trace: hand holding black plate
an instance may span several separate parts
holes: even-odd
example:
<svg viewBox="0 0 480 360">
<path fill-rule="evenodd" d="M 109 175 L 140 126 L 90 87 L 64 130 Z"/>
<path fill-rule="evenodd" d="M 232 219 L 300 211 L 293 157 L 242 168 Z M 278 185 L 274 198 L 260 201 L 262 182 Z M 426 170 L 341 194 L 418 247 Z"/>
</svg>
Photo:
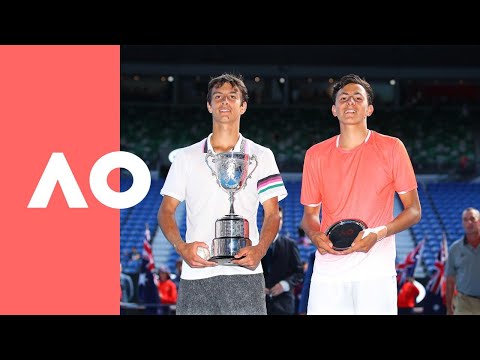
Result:
<svg viewBox="0 0 480 360">
<path fill-rule="evenodd" d="M 337 222 L 333 224 L 327 229 L 325 233 L 329 238 L 333 245 L 333 250 L 344 250 L 348 249 L 351 245 L 353 241 L 361 231 L 367 229 L 368 226 L 362 221 L 357 219 L 346 219 Z"/>
</svg>

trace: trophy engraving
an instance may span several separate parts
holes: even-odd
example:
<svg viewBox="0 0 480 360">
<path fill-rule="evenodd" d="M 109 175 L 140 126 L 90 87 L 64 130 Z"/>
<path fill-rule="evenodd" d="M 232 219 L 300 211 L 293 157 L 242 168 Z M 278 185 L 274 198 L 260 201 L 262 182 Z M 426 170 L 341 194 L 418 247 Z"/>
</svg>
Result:
<svg viewBox="0 0 480 360">
<path fill-rule="evenodd" d="M 230 152 L 214 154 L 209 150 L 204 160 L 215 177 L 218 185 L 223 190 L 229 195 L 230 207 L 229 214 L 215 221 L 215 237 L 212 242 L 209 261 L 214 261 L 221 265 L 236 265 L 230 262 L 241 248 L 252 245 L 249 237 L 249 222 L 244 218 L 234 213 L 234 194 L 245 188 L 247 181 L 255 170 L 258 165 L 258 161 L 255 155 L 249 155 L 242 152 Z M 253 160 L 256 164 L 249 174 L 248 169 Z M 210 165 L 208 160 L 211 156 L 214 168 Z"/>
</svg>

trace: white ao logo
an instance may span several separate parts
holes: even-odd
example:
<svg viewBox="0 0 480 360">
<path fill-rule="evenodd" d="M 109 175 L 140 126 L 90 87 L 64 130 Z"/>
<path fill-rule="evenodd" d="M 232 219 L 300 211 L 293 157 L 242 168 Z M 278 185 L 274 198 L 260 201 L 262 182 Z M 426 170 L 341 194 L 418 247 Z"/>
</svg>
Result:
<svg viewBox="0 0 480 360">
<path fill-rule="evenodd" d="M 92 192 L 97 199 L 106 206 L 117 209 L 122 209 L 131 207 L 137 204 L 144 199 L 148 192 L 151 184 L 151 177 L 149 169 L 142 159 L 132 153 L 121 151 L 106 154 L 96 161 L 91 170 L 89 179 Z M 52 153 L 48 163 L 36 188 L 27 207 L 30 208 L 46 208 L 56 185 L 57 181 L 61 187 L 69 207 L 72 208 L 88 208 L 87 204 L 70 167 L 63 153 Z M 115 168 L 125 168 L 133 175 L 133 184 L 126 192 L 117 192 L 113 190 L 108 186 L 107 179 L 109 173 Z"/>
</svg>

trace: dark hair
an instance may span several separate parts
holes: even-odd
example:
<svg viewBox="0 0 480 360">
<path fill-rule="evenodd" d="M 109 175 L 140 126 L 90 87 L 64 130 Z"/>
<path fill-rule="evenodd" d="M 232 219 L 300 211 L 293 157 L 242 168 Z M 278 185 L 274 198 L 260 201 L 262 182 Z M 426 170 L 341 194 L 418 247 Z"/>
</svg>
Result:
<svg viewBox="0 0 480 360">
<path fill-rule="evenodd" d="M 335 105 L 336 95 L 338 91 L 347 85 L 353 83 L 360 85 L 366 90 L 367 96 L 368 104 L 371 105 L 373 104 L 374 96 L 373 90 L 370 84 L 363 78 L 355 74 L 349 74 L 344 76 L 337 82 L 333 85 L 332 100 Z"/>
<path fill-rule="evenodd" d="M 163 273 L 167 274 L 167 278 L 170 279 L 171 279 L 170 272 L 169 268 L 165 266 L 159 266 L 161 267 L 157 270 L 157 274 L 160 275 L 162 273 Z"/>
<path fill-rule="evenodd" d="M 213 89 L 218 88 L 222 86 L 227 82 L 233 87 L 238 88 L 241 93 L 242 97 L 242 102 L 248 102 L 248 91 L 243 81 L 242 75 L 237 75 L 225 73 L 221 75 L 210 80 L 208 86 L 208 91 L 206 100 L 210 104 L 212 99 L 212 95 Z"/>
</svg>

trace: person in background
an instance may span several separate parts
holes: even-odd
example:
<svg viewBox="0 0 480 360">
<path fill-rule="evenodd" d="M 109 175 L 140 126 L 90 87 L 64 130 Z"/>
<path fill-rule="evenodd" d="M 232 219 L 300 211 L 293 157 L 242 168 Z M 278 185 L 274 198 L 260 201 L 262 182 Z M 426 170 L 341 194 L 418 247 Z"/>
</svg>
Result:
<svg viewBox="0 0 480 360">
<path fill-rule="evenodd" d="M 162 309 L 162 313 L 166 315 L 170 314 L 170 307 L 167 305 L 175 305 L 177 302 L 177 288 L 176 284 L 172 281 L 170 277 L 170 273 L 169 269 L 165 266 L 161 266 L 159 269 L 159 278 L 158 287 L 160 299 L 160 303 L 163 305 Z"/>
<path fill-rule="evenodd" d="M 414 315 L 414 308 L 416 304 L 416 299 L 420 292 L 416 285 L 414 283 L 415 279 L 412 277 L 408 277 L 403 285 L 399 291 L 397 304 L 398 308 L 398 315 Z"/>
<path fill-rule="evenodd" d="M 462 213 L 462 222 L 465 233 L 465 235 L 451 244 L 446 262 L 446 299 L 447 315 L 480 315 L 480 213 L 478 209 L 469 206 Z M 455 289 L 458 292 L 454 298 Z"/>
<path fill-rule="evenodd" d="M 177 289 L 178 289 L 180 281 L 182 270 L 183 261 L 182 258 L 178 258 L 175 263 L 175 277 L 173 280 L 176 285 L 177 285 Z"/>
<path fill-rule="evenodd" d="M 134 296 L 134 287 L 132 278 L 128 275 L 122 272 L 122 265 L 120 262 L 120 280 L 121 298 L 120 302 L 131 302 Z"/>
<path fill-rule="evenodd" d="M 303 281 L 303 266 L 298 248 L 294 240 L 279 234 L 283 224 L 283 211 L 281 207 L 279 208 L 280 220 L 279 231 L 262 261 L 262 266 L 264 271 L 265 283 L 265 290 L 267 310 L 267 315 L 291 315 L 295 314 L 295 305 L 294 288 Z"/>
<path fill-rule="evenodd" d="M 311 245 L 311 243 L 310 239 L 307 238 L 304 230 L 300 227 L 298 227 L 297 232 L 298 232 L 298 236 L 297 243 L 299 246 L 306 246 Z"/>
<path fill-rule="evenodd" d="M 312 251 L 308 257 L 308 261 L 307 268 L 304 274 L 303 286 L 301 293 L 297 311 L 299 315 L 307 315 L 307 308 L 309 296 L 311 279 L 313 273 L 313 269 L 315 260 L 315 251 Z"/>
</svg>

